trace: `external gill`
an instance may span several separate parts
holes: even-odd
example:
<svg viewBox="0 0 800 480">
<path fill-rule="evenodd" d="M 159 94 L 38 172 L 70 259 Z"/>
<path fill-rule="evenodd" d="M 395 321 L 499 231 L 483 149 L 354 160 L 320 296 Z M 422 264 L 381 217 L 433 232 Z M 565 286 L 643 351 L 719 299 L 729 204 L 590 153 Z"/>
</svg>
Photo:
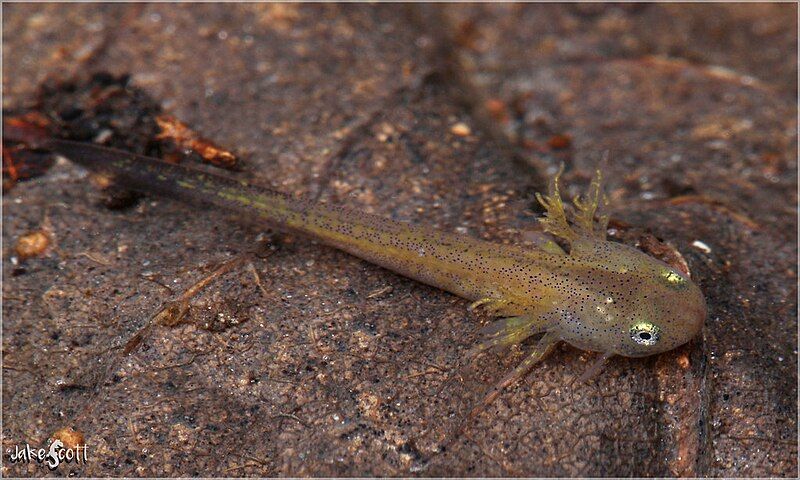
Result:
<svg viewBox="0 0 800 480">
<path fill-rule="evenodd" d="M 553 178 L 549 187 L 548 195 L 536 194 L 536 198 L 546 211 L 546 217 L 540 220 L 546 232 L 563 239 L 570 244 L 582 237 L 593 237 L 605 241 L 608 221 L 608 215 L 601 215 L 595 219 L 599 209 L 604 208 L 607 204 L 607 198 L 602 194 L 601 184 L 602 176 L 599 168 L 595 173 L 585 196 L 576 196 L 573 200 L 575 212 L 571 226 L 568 220 L 560 192 L 559 180 L 564 168 L 563 163 Z"/>
<path fill-rule="evenodd" d="M 607 197 L 602 192 L 601 183 L 602 179 L 602 175 L 599 168 L 592 179 L 587 193 L 585 197 L 577 196 L 573 198 L 573 203 L 577 210 L 575 217 L 575 223 L 579 231 L 582 236 L 593 237 L 602 240 L 606 240 L 606 233 L 609 217 L 607 214 L 600 215 L 595 221 L 595 216 L 600 208 L 605 208 L 608 203 Z"/>
<path fill-rule="evenodd" d="M 559 179 L 564 169 L 564 165 L 562 164 L 549 185 L 548 195 L 544 196 L 537 192 L 536 197 L 539 202 L 546 210 L 546 217 L 540 220 L 546 232 L 556 236 L 565 240 L 571 244 L 578 236 L 569 225 L 566 215 L 562 199 L 559 188 Z"/>
</svg>

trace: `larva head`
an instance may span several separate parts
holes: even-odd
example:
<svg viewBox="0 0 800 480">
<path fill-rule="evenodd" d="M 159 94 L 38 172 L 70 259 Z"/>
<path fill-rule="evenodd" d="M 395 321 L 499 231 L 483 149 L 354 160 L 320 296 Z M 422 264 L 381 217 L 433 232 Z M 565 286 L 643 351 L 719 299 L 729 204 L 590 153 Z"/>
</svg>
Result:
<svg viewBox="0 0 800 480">
<path fill-rule="evenodd" d="M 564 340 L 580 348 L 631 357 L 641 357 L 671 350 L 689 341 L 700 332 L 706 316 L 705 300 L 700 290 L 687 276 L 656 259 L 628 246 L 607 241 L 581 240 L 574 243 L 572 253 L 579 265 L 577 286 L 581 293 L 576 296 L 576 309 L 566 305 L 562 312 L 560 329 Z"/>
</svg>

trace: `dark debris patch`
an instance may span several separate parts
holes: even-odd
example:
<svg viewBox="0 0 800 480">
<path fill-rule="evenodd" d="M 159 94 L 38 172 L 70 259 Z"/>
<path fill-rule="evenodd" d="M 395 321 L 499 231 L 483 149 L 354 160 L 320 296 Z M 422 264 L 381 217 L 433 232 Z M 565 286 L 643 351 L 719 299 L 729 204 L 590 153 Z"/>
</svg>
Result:
<svg viewBox="0 0 800 480">
<path fill-rule="evenodd" d="M 38 87 L 35 100 L 22 111 L 4 110 L 3 163 L 4 185 L 9 189 L 15 182 L 41 176 L 53 165 L 53 158 L 49 153 L 37 150 L 38 144 L 50 137 L 79 141 L 91 142 L 135 153 L 157 157 L 178 163 L 188 156 L 223 168 L 232 169 L 238 168 L 238 159 L 236 155 L 200 135 L 178 119 L 164 113 L 159 102 L 142 89 L 131 84 L 129 74 L 116 75 L 103 71 L 91 74 L 85 74 L 69 79 L 50 78 Z M 107 190 L 104 202 L 109 208 L 116 209 L 131 205 L 137 196 L 114 187 Z"/>
<path fill-rule="evenodd" d="M 39 88 L 34 108 L 49 119 L 52 135 L 61 138 L 79 141 L 88 141 L 145 155 L 161 156 L 161 146 L 156 140 L 159 129 L 155 119 L 162 111 L 158 102 L 142 90 L 131 85 L 129 74 L 117 75 L 106 72 L 99 72 L 74 79 L 50 79 Z"/>
</svg>

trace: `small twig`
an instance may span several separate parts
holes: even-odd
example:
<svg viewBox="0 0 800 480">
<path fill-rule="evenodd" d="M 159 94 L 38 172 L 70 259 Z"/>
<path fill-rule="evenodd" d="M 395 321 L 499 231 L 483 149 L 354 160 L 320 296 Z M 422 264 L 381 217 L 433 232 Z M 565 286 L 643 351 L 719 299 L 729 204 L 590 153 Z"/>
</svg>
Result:
<svg viewBox="0 0 800 480">
<path fill-rule="evenodd" d="M 301 424 L 304 428 L 309 428 L 309 425 L 296 416 L 296 415 L 288 413 L 279 412 L 279 413 L 271 417 L 271 419 L 286 418 L 294 420 Z"/>
<path fill-rule="evenodd" d="M 193 363 L 200 354 L 196 353 L 191 356 L 191 358 L 187 361 L 182 363 L 178 363 L 161 366 L 151 367 L 155 370 L 165 370 L 187 366 Z"/>
<path fill-rule="evenodd" d="M 378 297 L 383 295 L 387 293 L 391 293 L 393 290 L 393 285 L 389 285 L 382 288 L 376 290 L 370 293 L 365 298 L 370 299 Z"/>
<path fill-rule="evenodd" d="M 132 353 L 141 343 L 144 337 L 154 324 L 173 326 L 179 324 L 188 311 L 190 300 L 197 295 L 213 281 L 239 266 L 244 262 L 247 257 L 243 255 L 234 258 L 225 262 L 215 270 L 192 285 L 183 292 L 176 300 L 169 302 L 160 310 L 148 320 L 144 326 L 126 343 L 123 353 L 125 355 Z"/>
<path fill-rule="evenodd" d="M 267 291 L 262 284 L 260 276 L 257 271 L 253 263 L 249 261 L 248 266 L 252 273 L 256 284 L 263 295 L 265 299 L 269 296 Z"/>
<path fill-rule="evenodd" d="M 92 261 L 101 265 L 108 266 L 112 265 L 112 262 L 102 257 L 98 254 L 91 252 L 85 251 L 77 254 L 77 256 L 84 256 Z"/>
<path fill-rule="evenodd" d="M 153 283 L 167 290 L 170 295 L 174 295 L 174 289 L 173 289 L 167 285 L 155 279 L 152 275 L 148 275 L 140 274 L 139 276 L 144 279 Z"/>
</svg>

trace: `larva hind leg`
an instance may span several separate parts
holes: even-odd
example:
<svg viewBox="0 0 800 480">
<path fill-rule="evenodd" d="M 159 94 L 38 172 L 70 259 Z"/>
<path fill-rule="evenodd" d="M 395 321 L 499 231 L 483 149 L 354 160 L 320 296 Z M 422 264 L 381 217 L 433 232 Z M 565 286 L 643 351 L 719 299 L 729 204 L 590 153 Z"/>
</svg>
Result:
<svg viewBox="0 0 800 480">
<path fill-rule="evenodd" d="M 480 402 L 472 408 L 468 416 L 469 420 L 473 418 L 496 400 L 503 390 L 519 381 L 532 367 L 546 356 L 561 339 L 554 332 L 547 332 L 539 341 L 533 350 L 522 362 L 492 387 Z"/>
</svg>

